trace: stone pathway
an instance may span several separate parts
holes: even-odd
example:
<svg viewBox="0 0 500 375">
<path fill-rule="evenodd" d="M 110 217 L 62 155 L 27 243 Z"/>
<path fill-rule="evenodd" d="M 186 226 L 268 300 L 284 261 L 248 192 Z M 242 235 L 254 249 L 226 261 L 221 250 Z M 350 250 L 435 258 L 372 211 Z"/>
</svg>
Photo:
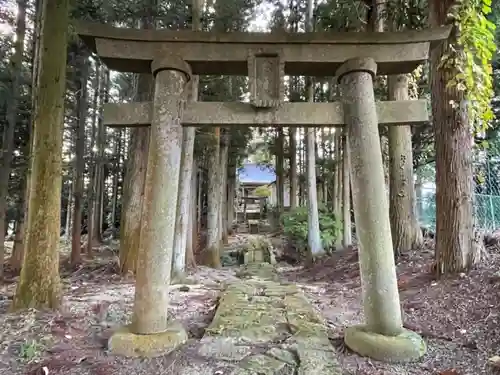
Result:
<svg viewBox="0 0 500 375">
<path fill-rule="evenodd" d="M 201 341 L 191 348 L 191 354 L 196 354 L 190 358 L 207 359 L 205 365 L 193 361 L 179 372 L 183 374 L 260 375 L 338 375 L 342 374 L 335 352 L 329 341 L 325 325 L 301 291 L 293 284 L 280 282 L 272 265 L 265 263 L 244 265 L 240 272 L 241 281 L 231 282 L 222 294 L 216 314 Z"/>
</svg>

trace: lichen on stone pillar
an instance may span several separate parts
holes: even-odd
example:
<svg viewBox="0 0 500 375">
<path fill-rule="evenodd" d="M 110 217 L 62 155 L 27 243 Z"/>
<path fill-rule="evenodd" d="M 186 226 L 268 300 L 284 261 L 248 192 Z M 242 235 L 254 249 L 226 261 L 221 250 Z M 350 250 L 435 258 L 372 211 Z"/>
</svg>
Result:
<svg viewBox="0 0 500 375">
<path fill-rule="evenodd" d="M 149 151 L 146 177 L 136 281 L 136 287 L 132 325 L 115 333 L 109 341 L 110 349 L 116 354 L 131 356 L 154 356 L 168 353 L 187 340 L 186 331 L 179 325 L 169 321 L 168 314 L 169 290 L 178 192 L 180 169 L 182 134 L 181 122 L 186 98 L 185 92 L 191 73 L 189 65 L 177 56 L 165 56 L 152 62 L 152 71 L 155 78 L 155 89 Z"/>
<path fill-rule="evenodd" d="M 346 61 L 336 73 L 340 85 L 349 145 L 353 203 L 357 234 L 359 241 L 359 258 L 363 297 L 363 303 L 366 325 L 347 328 L 345 334 L 346 345 L 360 354 L 377 359 L 393 362 L 412 360 L 421 357 L 426 351 L 425 343 L 418 335 L 403 328 L 394 257 L 393 253 L 389 212 L 389 204 L 385 190 L 384 173 L 373 85 L 377 67 L 375 61 L 370 58 L 357 58 Z"/>
</svg>

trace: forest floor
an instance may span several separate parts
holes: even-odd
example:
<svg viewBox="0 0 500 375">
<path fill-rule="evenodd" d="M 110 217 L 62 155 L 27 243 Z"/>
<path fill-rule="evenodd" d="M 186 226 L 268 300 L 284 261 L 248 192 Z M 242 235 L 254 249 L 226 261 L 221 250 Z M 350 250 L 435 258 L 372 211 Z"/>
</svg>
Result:
<svg viewBox="0 0 500 375">
<path fill-rule="evenodd" d="M 488 261 L 469 274 L 443 281 L 435 281 L 431 272 L 432 250 L 418 250 L 402 257 L 398 265 L 399 287 L 405 315 L 405 326 L 420 333 L 428 342 L 428 353 L 417 363 L 391 365 L 360 357 L 339 345 L 344 327 L 362 322 L 361 291 L 356 249 L 340 251 L 309 268 L 279 264 L 278 269 L 283 279 L 296 283 L 326 320 L 332 344 L 338 348 L 338 357 L 346 375 L 467 375 L 494 374 L 495 369 L 487 361 L 500 353 L 500 254 L 493 253 Z M 15 278 L 0 287 L 0 374 L 50 375 L 54 374 L 95 375 L 177 374 L 175 354 L 151 360 L 129 359 L 112 356 L 106 349 L 107 340 L 115 327 L 127 323 L 130 319 L 134 294 L 133 279 L 116 276 L 116 242 L 100 248 L 95 259 L 87 261 L 79 271 L 62 273 L 65 290 L 64 310 L 58 313 L 29 311 L 9 314 L 8 307 L 15 289 Z M 215 313 L 217 298 L 225 282 L 238 279 L 235 275 L 236 268 L 229 267 L 218 270 L 199 267 L 192 274 L 193 284 L 171 286 L 171 314 L 187 328 L 191 339 L 200 339 Z M 214 375 L 226 375 L 225 371 L 215 371 Z"/>
</svg>

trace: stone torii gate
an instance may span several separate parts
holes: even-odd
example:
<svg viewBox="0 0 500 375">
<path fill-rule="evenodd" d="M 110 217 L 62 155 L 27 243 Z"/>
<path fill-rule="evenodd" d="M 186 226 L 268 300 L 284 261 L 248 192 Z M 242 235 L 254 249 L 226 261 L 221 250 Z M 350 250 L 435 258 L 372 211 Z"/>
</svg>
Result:
<svg viewBox="0 0 500 375">
<path fill-rule="evenodd" d="M 378 74 L 408 74 L 428 59 L 430 46 L 448 38 L 450 28 L 392 33 L 215 33 L 207 32 L 125 29 L 96 24 L 77 24 L 77 31 L 80 37 L 102 60 L 110 69 L 123 72 L 152 73 L 155 79 L 154 102 L 118 104 L 108 104 L 104 111 L 104 123 L 109 126 L 151 126 L 149 151 L 133 318 L 132 325 L 114 334 L 109 343 L 111 350 L 118 354 L 155 356 L 169 352 L 188 339 L 185 330 L 167 319 L 167 315 L 178 184 L 171 182 L 179 179 L 182 132 L 182 126 L 254 126 L 347 127 L 354 210 L 360 246 L 359 258 L 361 273 L 366 324 L 345 329 L 345 342 L 354 351 L 379 360 L 394 361 L 412 360 L 421 356 L 426 352 L 425 344 L 418 335 L 403 328 L 393 253 L 389 216 L 389 207 L 385 187 L 378 124 L 393 126 L 419 124 L 428 121 L 427 103 L 421 100 L 409 101 L 375 102 L 372 79 Z M 248 75 L 250 80 L 250 103 L 185 102 L 192 74 L 203 75 Z M 284 79 L 285 75 L 336 76 L 341 87 L 342 103 L 284 103 Z"/>
</svg>

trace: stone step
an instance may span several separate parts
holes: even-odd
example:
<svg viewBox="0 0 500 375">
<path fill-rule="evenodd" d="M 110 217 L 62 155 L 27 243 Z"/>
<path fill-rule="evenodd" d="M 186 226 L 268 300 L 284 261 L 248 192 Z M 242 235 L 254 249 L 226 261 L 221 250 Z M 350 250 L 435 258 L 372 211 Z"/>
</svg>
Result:
<svg viewBox="0 0 500 375">
<path fill-rule="evenodd" d="M 244 239 L 236 244 L 234 243 L 223 251 L 225 253 L 242 261 L 239 264 L 265 263 L 276 264 L 276 259 L 273 250 L 272 242 L 265 236 L 261 235 L 249 235 L 241 238 Z"/>
</svg>

